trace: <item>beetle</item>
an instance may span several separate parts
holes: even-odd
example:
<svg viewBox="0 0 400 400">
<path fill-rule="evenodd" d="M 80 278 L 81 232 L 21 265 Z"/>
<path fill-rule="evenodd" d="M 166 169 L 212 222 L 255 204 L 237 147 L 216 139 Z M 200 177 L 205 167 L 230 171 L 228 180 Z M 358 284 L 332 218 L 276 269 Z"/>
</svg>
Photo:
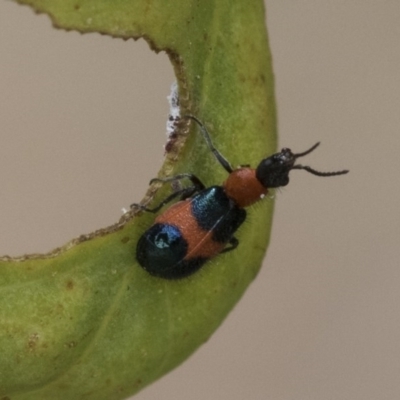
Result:
<svg viewBox="0 0 400 400">
<path fill-rule="evenodd" d="M 261 160 L 257 167 L 243 166 L 234 169 L 224 156 L 214 147 L 208 131 L 203 123 L 193 115 L 183 116 L 192 120 L 198 124 L 202 135 L 214 156 L 229 175 L 223 184 L 206 187 L 196 175 L 189 173 L 184 173 L 168 178 L 154 178 L 150 182 L 172 183 L 186 179 L 190 181 L 192 185 L 175 191 L 153 209 L 137 204 L 131 205 L 147 212 L 156 213 L 164 206 L 179 197 L 181 199 L 155 218 L 154 224 L 140 237 L 136 249 L 136 258 L 140 265 L 150 274 L 164 279 L 179 279 L 189 276 L 197 271 L 210 259 L 219 254 L 233 250 L 240 244 L 234 234 L 246 219 L 246 208 L 263 198 L 271 188 L 286 186 L 289 181 L 289 171 L 297 169 L 302 169 L 314 175 L 325 177 L 346 174 L 348 170 L 332 172 L 320 172 L 310 167 L 295 163 L 298 158 L 308 155 L 319 146 L 319 142 L 304 152 L 295 154 L 288 148 L 284 148 L 279 152 Z"/>
</svg>

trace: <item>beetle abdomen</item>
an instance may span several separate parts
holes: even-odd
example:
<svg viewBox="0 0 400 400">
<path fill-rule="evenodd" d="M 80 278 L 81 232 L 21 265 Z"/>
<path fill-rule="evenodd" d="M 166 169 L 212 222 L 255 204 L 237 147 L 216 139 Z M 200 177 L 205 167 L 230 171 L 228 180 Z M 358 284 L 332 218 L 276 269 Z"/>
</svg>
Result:
<svg viewBox="0 0 400 400">
<path fill-rule="evenodd" d="M 200 268 L 207 260 L 219 254 L 230 240 L 237 229 L 242 223 L 246 216 L 245 210 L 238 208 L 226 195 L 221 187 L 213 186 L 202 191 L 192 198 L 176 203 L 155 219 L 154 225 L 145 232 L 138 242 L 136 256 L 141 266 L 153 275 L 169 279 L 183 278 L 190 275 Z"/>
<path fill-rule="evenodd" d="M 193 257 L 189 259 L 185 259 L 188 248 L 188 244 L 178 227 L 170 224 L 160 223 L 156 223 L 141 237 L 137 245 L 136 257 L 141 266 L 151 274 L 157 276 L 169 279 L 173 279 L 182 278 L 193 273 L 203 265 L 207 260 L 207 258 L 199 257 Z"/>
</svg>

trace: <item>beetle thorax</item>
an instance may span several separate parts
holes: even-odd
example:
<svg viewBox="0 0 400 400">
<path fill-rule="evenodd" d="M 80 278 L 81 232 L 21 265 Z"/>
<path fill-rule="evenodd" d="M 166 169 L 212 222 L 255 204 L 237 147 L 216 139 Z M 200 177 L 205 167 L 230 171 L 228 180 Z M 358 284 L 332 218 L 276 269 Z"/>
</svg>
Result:
<svg viewBox="0 0 400 400">
<path fill-rule="evenodd" d="M 237 206 L 242 208 L 250 206 L 262 198 L 269 190 L 263 186 L 256 177 L 256 169 L 245 167 L 233 171 L 228 177 L 226 181 L 224 182 L 223 187 L 226 193 L 237 205 Z"/>
</svg>

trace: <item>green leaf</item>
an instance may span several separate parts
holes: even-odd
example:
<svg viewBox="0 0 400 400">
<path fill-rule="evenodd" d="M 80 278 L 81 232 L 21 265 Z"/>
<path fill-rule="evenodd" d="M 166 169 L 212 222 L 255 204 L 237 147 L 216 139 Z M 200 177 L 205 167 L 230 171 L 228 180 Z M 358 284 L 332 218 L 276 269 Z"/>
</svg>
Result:
<svg viewBox="0 0 400 400">
<path fill-rule="evenodd" d="M 267 199 L 250 209 L 248 219 L 238 232 L 240 244 L 236 250 L 213 258 L 197 273 L 185 279 L 173 281 L 152 277 L 136 263 L 135 248 L 138 238 L 152 223 L 154 216 L 146 214 L 136 218 L 129 214 L 115 225 L 81 237 L 46 255 L 35 255 L 16 258 L 3 257 L 0 262 L 0 399 L 31 400 L 123 399 L 141 389 L 179 364 L 210 337 L 242 295 L 259 270 L 269 238 L 273 202 Z M 207 125 L 216 146 L 234 165 L 247 164 L 256 165 L 260 159 L 274 151 L 276 126 L 271 63 L 264 23 L 263 0 L 20 0 L 19 3 L 31 5 L 36 11 L 49 14 L 56 27 L 83 32 L 98 32 L 126 39 L 144 37 L 155 51 L 167 51 L 176 73 L 182 114 L 193 113 Z M 169 151 L 159 175 L 168 176 L 181 172 L 192 172 L 208 184 L 220 184 L 227 174 L 211 155 L 201 137 L 188 121 L 181 121 L 178 138 Z M 156 205 L 171 189 L 164 186 L 158 193 L 154 187 L 146 195 Z"/>
</svg>

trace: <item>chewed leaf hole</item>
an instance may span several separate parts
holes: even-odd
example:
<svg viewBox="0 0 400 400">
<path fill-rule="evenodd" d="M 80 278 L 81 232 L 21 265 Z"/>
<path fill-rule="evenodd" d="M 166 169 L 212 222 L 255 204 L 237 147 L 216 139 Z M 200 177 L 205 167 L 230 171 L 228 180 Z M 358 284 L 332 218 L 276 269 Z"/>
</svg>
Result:
<svg viewBox="0 0 400 400">
<path fill-rule="evenodd" d="M 0 254 L 18 256 L 24 253 L 44 253 L 64 244 L 73 238 L 116 223 L 132 202 L 140 201 L 147 189 L 149 180 L 156 175 L 162 164 L 166 139 L 166 122 L 169 112 L 168 96 L 171 84 L 175 80 L 170 61 L 165 53 L 154 54 L 145 41 L 113 39 L 95 34 L 81 35 L 77 33 L 54 30 L 47 16 L 36 16 L 30 9 L 3 1 L 0 5 L 0 14 L 8 16 L 6 23 L 0 25 L 0 52 L 2 56 L 1 93 L 2 103 L 0 163 L 1 206 L 0 211 Z"/>
</svg>

